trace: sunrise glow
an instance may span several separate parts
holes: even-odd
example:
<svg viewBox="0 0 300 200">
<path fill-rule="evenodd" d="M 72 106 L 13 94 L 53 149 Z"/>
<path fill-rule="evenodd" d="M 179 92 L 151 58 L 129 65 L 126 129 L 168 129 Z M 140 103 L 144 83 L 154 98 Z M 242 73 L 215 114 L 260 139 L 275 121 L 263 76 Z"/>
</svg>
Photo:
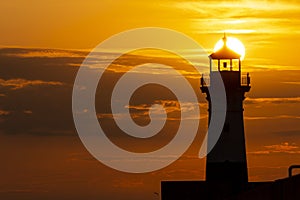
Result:
<svg viewBox="0 0 300 200">
<path fill-rule="evenodd" d="M 227 37 L 227 47 L 234 51 L 235 52 L 241 55 L 241 59 L 242 61 L 245 57 L 245 47 L 242 42 L 238 39 L 233 37 Z M 224 42 L 223 39 L 220 39 L 216 44 L 214 48 L 214 52 L 218 51 L 220 49 L 224 46 Z"/>
</svg>

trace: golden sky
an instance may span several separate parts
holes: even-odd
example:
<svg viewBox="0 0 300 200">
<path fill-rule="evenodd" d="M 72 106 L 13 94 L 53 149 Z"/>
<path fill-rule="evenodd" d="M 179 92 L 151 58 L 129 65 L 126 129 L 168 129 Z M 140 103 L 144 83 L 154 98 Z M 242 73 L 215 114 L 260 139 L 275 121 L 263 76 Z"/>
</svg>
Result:
<svg viewBox="0 0 300 200">
<path fill-rule="evenodd" d="M 281 66 L 290 69 L 296 68 L 300 61 L 296 57 L 300 38 L 299 29 L 300 1 L 276 0 L 267 0 L 261 1 L 251 0 L 217 1 L 196 1 L 171 0 L 161 1 L 157 0 L 149 1 L 127 0 L 105 0 L 69 1 L 47 0 L 43 1 L 33 0 L 14 0 L 10 1 L 2 1 L 0 9 L 0 22 L 1 26 L 0 41 L 1 46 L 11 46 L 70 49 L 89 49 L 93 48 L 102 41 L 117 33 L 130 29 L 150 26 L 174 29 L 190 36 L 199 42 L 204 48 L 211 50 L 223 31 L 236 36 L 247 46 L 247 57 L 245 65 L 260 67 L 277 68 Z"/>
<path fill-rule="evenodd" d="M 75 198 L 104 199 L 123 197 L 129 199 L 155 199 L 153 192 L 159 192 L 159 184 L 161 180 L 191 179 L 204 179 L 205 160 L 197 158 L 207 118 L 205 114 L 201 118 L 204 125 L 193 144 L 183 157 L 170 166 L 160 171 L 142 175 L 131 175 L 112 170 L 95 160 L 86 150 L 77 136 L 72 117 L 71 104 L 72 87 L 78 68 L 90 50 L 104 40 L 115 34 L 132 28 L 151 27 L 168 28 L 179 31 L 193 38 L 210 53 L 218 40 L 226 33 L 230 36 L 239 38 L 246 46 L 246 56 L 243 62 L 243 71 L 250 71 L 252 87 L 244 103 L 245 110 L 244 114 L 249 177 L 250 181 L 264 181 L 287 177 L 287 166 L 300 163 L 300 80 L 300 64 L 298 52 L 300 41 L 300 2 L 296 0 L 235 0 L 231 1 L 175 0 L 153 0 L 149 1 L 133 0 L 25 0 L 5 0 L 0 3 L 0 128 L 0 145 L 4 150 L 0 150 L 0 156 L 5 162 L 0 167 L 0 197 L 13 199 L 19 197 L 26 199 L 38 198 L 49 199 L 58 198 L 62 196 Z M 145 104 L 155 92 L 154 88 L 143 98 L 137 94 L 137 101 L 141 103 L 142 107 L 135 106 L 137 116 L 145 111 Z M 99 118 L 105 118 L 104 124 L 112 129 L 112 137 L 119 131 L 110 127 L 110 116 L 98 104 Z M 123 72 L 121 67 L 107 73 L 106 87 L 111 87 L 112 81 Z M 199 86 L 199 80 L 192 79 L 191 83 L 196 90 Z M 171 61 L 162 56 L 154 59 L 167 63 Z M 200 104 L 205 102 L 204 96 L 199 91 Z M 163 140 L 158 143 L 149 143 L 156 148 L 163 144 Z M 121 66 L 127 68 L 128 64 L 126 57 Z M 119 144 L 122 140 L 116 136 L 113 141 Z M 100 59 L 110 56 L 109 52 L 105 52 Z M 173 65 L 182 67 L 182 63 L 175 61 Z M 200 109 L 206 114 L 206 107 L 202 105 Z M 143 150 L 148 146 L 137 146 Z M 189 75 L 185 69 L 181 71 Z"/>
</svg>

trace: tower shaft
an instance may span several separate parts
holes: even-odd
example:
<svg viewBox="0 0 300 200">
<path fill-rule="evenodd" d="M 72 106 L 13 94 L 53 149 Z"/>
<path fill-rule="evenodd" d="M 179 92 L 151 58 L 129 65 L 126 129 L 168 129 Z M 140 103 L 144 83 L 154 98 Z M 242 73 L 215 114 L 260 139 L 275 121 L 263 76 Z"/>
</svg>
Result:
<svg viewBox="0 0 300 200">
<path fill-rule="evenodd" d="M 248 180 L 247 166 L 245 142 L 243 114 L 243 102 L 245 93 L 250 90 L 249 82 L 249 78 L 247 75 L 246 85 L 241 85 L 241 76 L 240 71 L 221 71 L 217 72 L 212 72 L 211 77 L 214 77 L 212 73 L 220 73 L 223 80 L 226 92 L 227 108 L 225 121 L 221 135 L 214 147 L 207 155 L 206 168 L 206 182 L 217 182 L 231 185 L 237 190 L 247 184 Z M 202 85 L 201 89 L 203 93 L 207 93 L 207 99 L 209 103 L 209 121 L 211 116 L 211 101 L 208 88 L 209 86 Z M 209 145 L 212 136 L 208 132 L 208 141 Z M 212 78 L 211 83 L 214 81 Z"/>
</svg>

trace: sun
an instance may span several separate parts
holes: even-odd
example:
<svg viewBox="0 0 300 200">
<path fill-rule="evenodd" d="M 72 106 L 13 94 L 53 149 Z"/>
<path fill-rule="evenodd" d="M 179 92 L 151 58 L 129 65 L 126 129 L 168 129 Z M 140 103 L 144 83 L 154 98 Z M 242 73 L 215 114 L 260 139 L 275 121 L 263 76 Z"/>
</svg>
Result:
<svg viewBox="0 0 300 200">
<path fill-rule="evenodd" d="M 240 55 L 241 55 L 241 59 L 242 61 L 245 57 L 245 47 L 242 42 L 238 39 L 233 37 L 227 37 L 227 47 L 229 48 Z M 216 44 L 214 48 L 214 52 L 215 52 L 222 48 L 224 44 L 223 39 L 220 39 Z"/>
</svg>

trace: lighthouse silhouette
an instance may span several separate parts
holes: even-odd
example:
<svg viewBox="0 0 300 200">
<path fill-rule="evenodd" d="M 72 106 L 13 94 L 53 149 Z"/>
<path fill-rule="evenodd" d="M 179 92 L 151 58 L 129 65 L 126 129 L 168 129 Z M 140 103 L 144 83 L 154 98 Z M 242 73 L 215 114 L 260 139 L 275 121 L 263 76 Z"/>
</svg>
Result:
<svg viewBox="0 0 300 200">
<path fill-rule="evenodd" d="M 212 117 L 212 108 L 211 93 L 217 86 L 220 75 L 224 85 L 226 97 L 226 110 L 225 121 L 219 138 L 216 143 L 212 142 L 215 140 L 215 133 L 208 131 L 207 149 L 208 154 L 206 160 L 206 181 L 162 181 L 162 200 L 173 199 L 197 199 L 201 197 L 201 199 L 223 199 L 239 193 L 247 189 L 248 185 L 248 178 L 246 152 L 244 131 L 243 108 L 243 102 L 245 98 L 245 93 L 250 91 L 250 79 L 249 74 L 242 74 L 242 70 L 241 55 L 230 49 L 227 44 L 228 38 L 224 32 L 223 42 L 223 46 L 218 50 L 209 56 L 210 64 L 209 77 L 202 76 L 200 87 L 201 91 L 206 94 L 206 98 L 209 104 L 209 123 Z M 221 109 L 220 111 L 214 110 L 216 115 L 221 114 L 225 111 Z"/>
<path fill-rule="evenodd" d="M 210 79 L 208 82 L 203 76 L 201 79 L 201 91 L 206 94 L 209 105 L 209 122 L 211 117 L 211 109 L 212 105 L 209 90 L 210 85 L 214 84 L 214 80 L 217 75 L 221 75 L 224 85 L 226 93 L 226 99 L 227 105 L 225 122 L 219 139 L 207 156 L 206 167 L 206 182 L 217 182 L 231 185 L 237 190 L 241 189 L 246 186 L 248 181 L 247 166 L 245 142 L 243 114 L 243 101 L 245 98 L 245 93 L 250 90 L 250 79 L 249 74 L 245 75 L 242 75 L 241 70 L 241 56 L 232 50 L 227 45 L 227 38 L 224 32 L 223 43 L 223 47 L 209 56 L 210 62 Z M 212 133 L 208 132 L 208 145 L 213 138 Z M 216 70 L 213 66 L 217 66 Z"/>
<path fill-rule="evenodd" d="M 210 92 L 216 87 L 216 80 L 221 76 L 224 86 L 226 94 L 226 116 L 222 131 L 216 144 L 214 144 L 215 138 L 215 133 L 208 131 L 208 142 L 207 140 L 208 154 L 206 160 L 206 181 L 161 181 L 161 200 L 194 200 L 198 199 L 209 200 L 275 200 L 289 200 L 300 199 L 300 175 L 292 176 L 292 169 L 296 168 L 300 168 L 300 165 L 294 165 L 289 168 L 289 176 L 288 178 L 265 182 L 248 182 L 247 163 L 244 131 L 243 108 L 243 102 L 245 98 L 245 93 L 250 91 L 250 79 L 249 74 L 242 74 L 241 55 L 235 52 L 228 47 L 226 34 L 224 34 L 223 41 L 223 47 L 209 56 L 210 62 L 210 73 L 208 78 L 202 75 L 200 89 L 205 94 L 209 104 L 209 123 L 212 115 L 212 105 Z M 224 111 L 214 111 L 214 115 Z"/>
</svg>

